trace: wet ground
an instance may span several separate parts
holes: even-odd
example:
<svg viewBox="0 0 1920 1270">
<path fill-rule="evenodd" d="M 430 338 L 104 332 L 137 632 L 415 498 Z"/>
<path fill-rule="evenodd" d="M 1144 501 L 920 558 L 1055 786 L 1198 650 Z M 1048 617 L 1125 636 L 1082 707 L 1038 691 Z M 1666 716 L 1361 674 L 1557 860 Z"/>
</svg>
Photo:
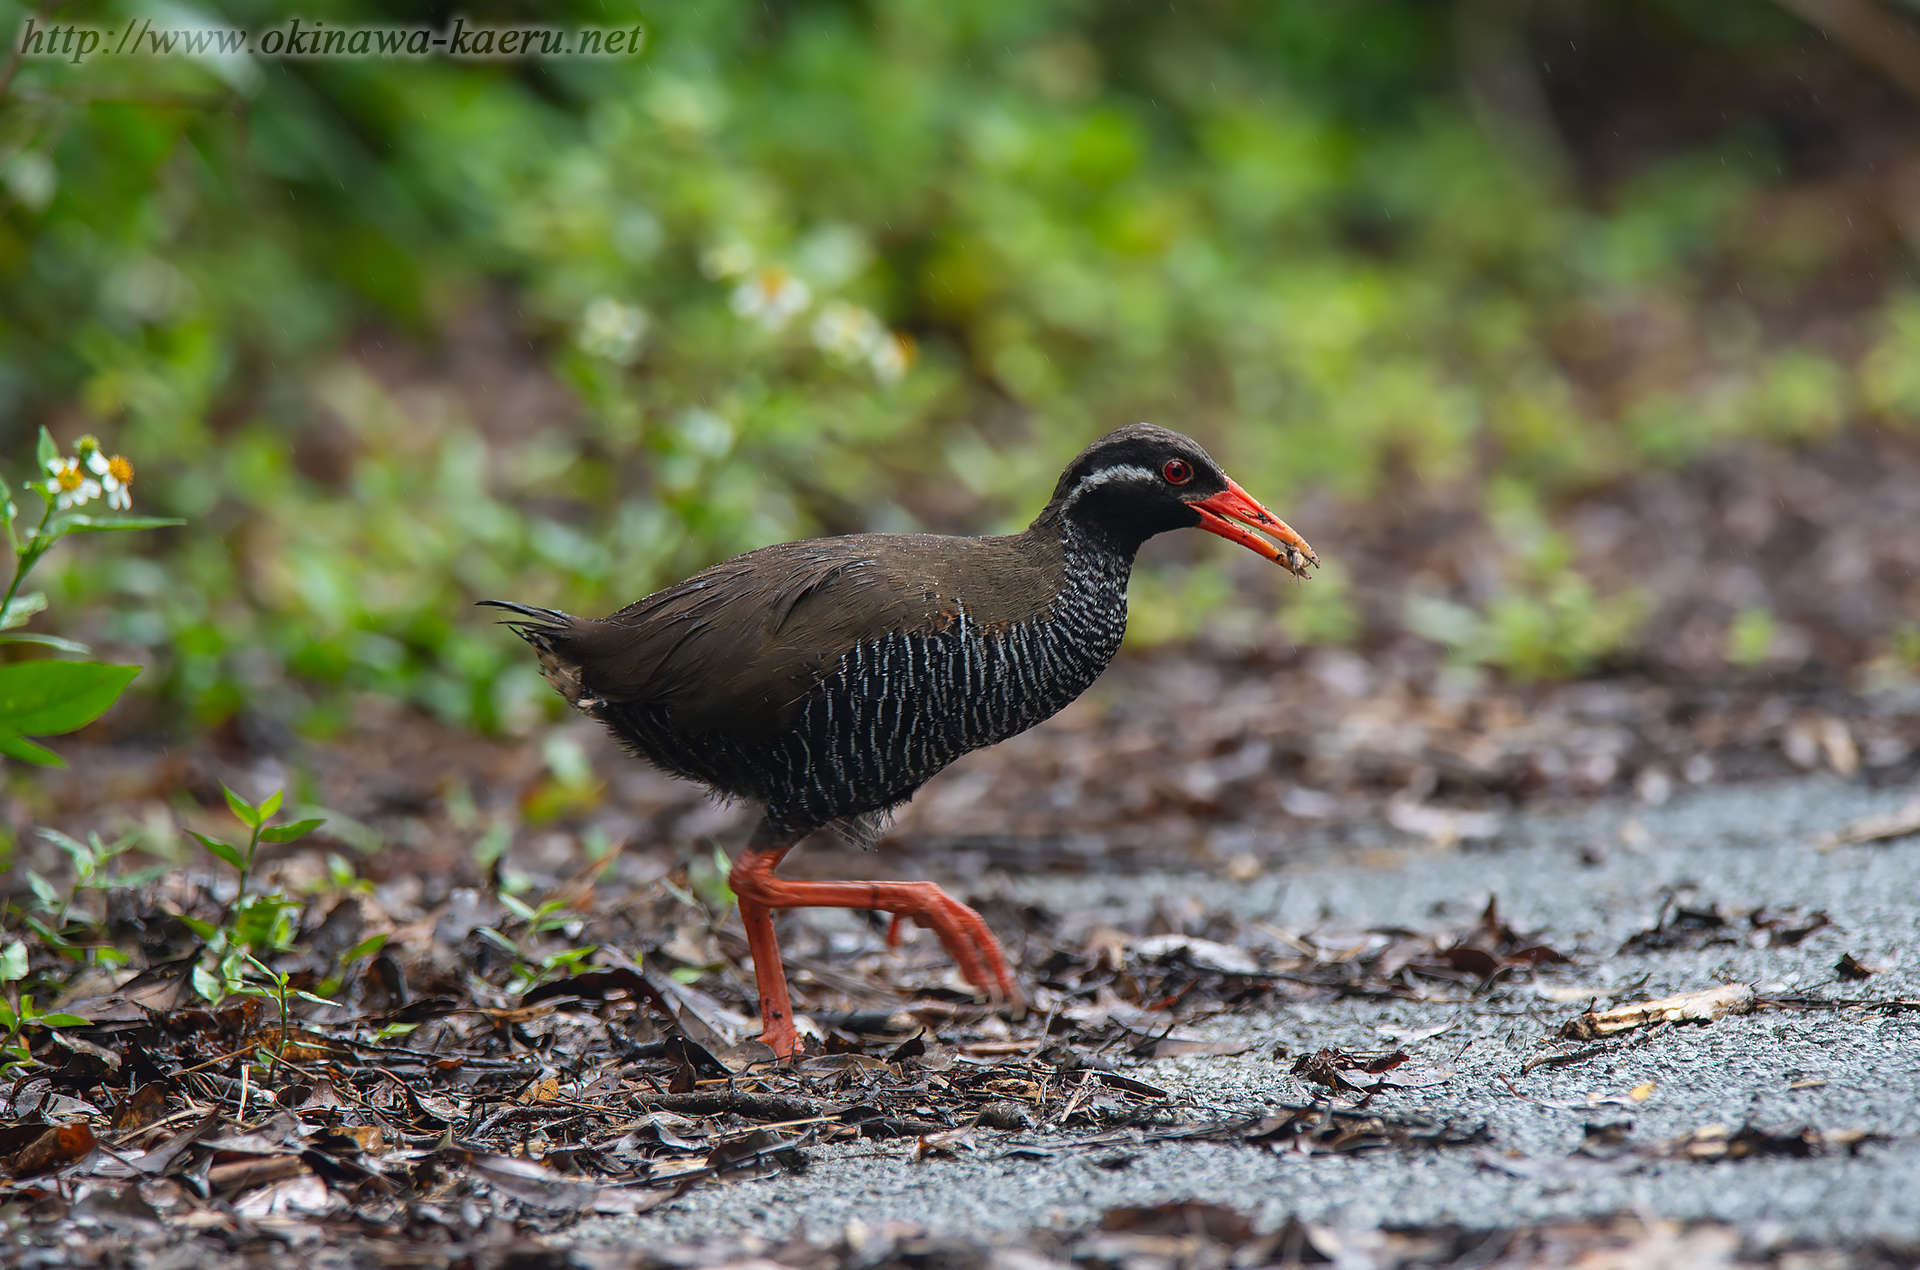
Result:
<svg viewBox="0 0 1920 1270">
<path fill-rule="evenodd" d="M 1481 1229 L 1609 1213 L 1735 1223 L 1749 1248 L 1791 1242 L 1920 1244 L 1920 866 L 1920 836 L 1821 851 L 1821 837 L 1865 816 L 1898 810 L 1916 791 L 1813 779 L 1685 793 L 1661 808 L 1613 801 L 1568 814 L 1515 816 L 1496 840 L 1466 848 L 1323 852 L 1244 881 L 1188 873 L 1013 879 L 1014 894 L 1060 912 L 1139 909 L 1190 898 L 1281 929 L 1458 926 L 1496 895 L 1507 919 L 1574 957 L 1573 969 L 1456 1001 L 1356 1000 L 1243 1009 L 1183 1028 L 1182 1035 L 1247 1042 L 1244 1056 L 1164 1058 L 1126 1071 L 1175 1094 L 1193 1121 L 1232 1120 L 1327 1094 L 1290 1072 L 1296 1056 L 1329 1047 L 1373 1051 L 1405 1045 L 1425 1078 L 1451 1071 L 1441 1084 L 1376 1093 L 1371 1110 L 1424 1115 L 1487 1131 L 1481 1147 L 1304 1157 L 1239 1143 L 1156 1142 L 1142 1129 L 1099 1136 L 979 1131 L 950 1158 L 917 1159 L 914 1140 L 811 1147 L 807 1171 L 698 1189 L 643 1216 L 582 1222 L 562 1238 L 592 1245 L 678 1243 L 721 1236 L 837 1235 L 850 1222 L 903 1222 L 954 1237 L 1083 1225 L 1115 1206 L 1198 1198 L 1236 1207 L 1271 1228 L 1291 1217 L 1340 1229 L 1455 1223 Z M 1556 1032 L 1584 1009 L 1712 988 L 1726 982 L 1753 985 L 1760 1008 L 1708 1024 L 1667 1024 L 1588 1044 L 1561 1039 Z M 1717 1126 L 1775 1144 L 1742 1158 L 1655 1158 L 1661 1151 L 1711 1157 Z M 1849 954 L 1872 974 L 1847 980 L 1835 968 Z"/>
</svg>

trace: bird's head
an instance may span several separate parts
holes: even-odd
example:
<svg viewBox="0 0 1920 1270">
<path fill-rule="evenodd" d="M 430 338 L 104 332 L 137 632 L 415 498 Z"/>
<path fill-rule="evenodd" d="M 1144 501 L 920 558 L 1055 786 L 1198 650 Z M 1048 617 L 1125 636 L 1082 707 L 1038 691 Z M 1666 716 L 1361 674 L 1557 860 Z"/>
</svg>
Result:
<svg viewBox="0 0 1920 1270">
<path fill-rule="evenodd" d="M 1231 479 L 1195 440 L 1146 422 L 1119 428 L 1089 445 L 1063 472 L 1049 507 L 1065 519 L 1101 529 L 1120 540 L 1137 543 L 1166 530 L 1196 526 L 1240 544 L 1302 577 L 1320 562 L 1307 542 Z"/>
</svg>

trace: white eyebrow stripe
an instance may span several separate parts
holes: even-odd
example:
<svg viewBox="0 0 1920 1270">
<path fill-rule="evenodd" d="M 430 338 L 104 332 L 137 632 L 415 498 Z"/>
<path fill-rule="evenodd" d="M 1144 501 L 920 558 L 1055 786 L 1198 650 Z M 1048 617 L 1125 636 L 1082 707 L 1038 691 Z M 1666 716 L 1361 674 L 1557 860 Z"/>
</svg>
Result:
<svg viewBox="0 0 1920 1270">
<path fill-rule="evenodd" d="M 1070 506 L 1086 493 L 1093 489 L 1116 480 L 1142 479 L 1151 483 L 1158 479 L 1152 470 L 1136 465 L 1120 464 L 1094 471 L 1081 478 L 1070 492 L 1065 505 Z"/>
</svg>

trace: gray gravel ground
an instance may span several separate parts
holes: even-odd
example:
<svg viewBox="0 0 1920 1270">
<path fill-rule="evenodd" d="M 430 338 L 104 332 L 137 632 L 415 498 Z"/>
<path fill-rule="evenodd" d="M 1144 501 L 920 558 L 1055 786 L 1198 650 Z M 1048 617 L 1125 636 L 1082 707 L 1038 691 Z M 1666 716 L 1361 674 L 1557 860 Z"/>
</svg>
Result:
<svg viewBox="0 0 1920 1270">
<path fill-rule="evenodd" d="M 1035 1159 L 1006 1153 L 1025 1138 L 981 1131 L 961 1159 L 914 1161 L 912 1141 L 811 1148 L 809 1172 L 705 1188 L 640 1217 L 581 1224 L 574 1235 L 586 1243 L 681 1242 L 719 1235 L 835 1234 L 850 1221 L 917 1223 L 935 1234 L 972 1235 L 1090 1222 L 1111 1206 L 1198 1197 L 1256 1212 L 1264 1226 L 1292 1216 L 1345 1228 L 1450 1222 L 1482 1227 L 1628 1211 L 1680 1220 L 1713 1218 L 1741 1224 L 1750 1240 L 1920 1241 L 1920 1014 L 1895 1010 L 1765 1011 L 1704 1026 L 1672 1026 L 1609 1045 L 1595 1058 L 1522 1072 L 1560 1024 L 1584 1007 L 1524 982 L 1468 1004 L 1361 1001 L 1275 1006 L 1197 1025 L 1192 1034 L 1253 1043 L 1244 1057 L 1178 1058 L 1143 1064 L 1133 1073 L 1189 1100 L 1196 1119 L 1222 1119 L 1314 1095 L 1273 1051 L 1387 1047 L 1381 1027 L 1454 1026 L 1417 1047 L 1414 1061 L 1458 1070 L 1443 1086 L 1385 1094 L 1373 1105 L 1487 1123 L 1500 1169 L 1470 1151 L 1301 1158 L 1240 1145 L 1179 1143 L 1125 1147 L 1132 1163 L 1111 1168 L 1114 1146 Z M 1603 1005 L 1745 981 L 1763 993 L 1919 1000 L 1920 837 L 1818 853 L 1812 844 L 1826 830 L 1902 805 L 1913 793 L 1814 780 L 1687 793 L 1661 809 L 1619 804 L 1517 819 L 1494 846 L 1367 853 L 1364 864 L 1332 859 L 1290 865 L 1249 883 L 1173 874 L 1130 878 L 1015 879 L 1015 892 L 1061 911 L 1090 904 L 1149 905 L 1157 895 L 1188 894 L 1281 927 L 1459 926 L 1494 893 L 1511 923 L 1575 957 L 1576 965 L 1541 981 L 1555 989 L 1590 987 Z M 1891 1139 L 1852 1156 L 1606 1165 L 1568 1156 L 1583 1141 L 1583 1124 L 1632 1119 L 1632 1142 L 1651 1144 L 1712 1124 L 1868 1130 Z M 1654 924 L 1667 888 L 1691 885 L 1690 900 L 1732 912 L 1764 906 L 1826 912 L 1834 922 L 1793 947 L 1616 954 L 1622 939 Z M 1632 1108 L 1584 1105 L 1588 1095 L 1617 1095 L 1650 1080 L 1656 1092 Z M 1865 983 L 1838 983 L 1833 968 L 1843 952 L 1881 970 Z"/>
</svg>

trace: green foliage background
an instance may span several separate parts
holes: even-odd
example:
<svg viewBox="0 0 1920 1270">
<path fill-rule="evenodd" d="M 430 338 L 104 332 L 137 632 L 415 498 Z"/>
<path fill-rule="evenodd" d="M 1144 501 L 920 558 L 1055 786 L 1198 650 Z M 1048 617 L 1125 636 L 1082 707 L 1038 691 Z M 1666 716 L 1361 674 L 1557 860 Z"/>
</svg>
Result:
<svg viewBox="0 0 1920 1270">
<path fill-rule="evenodd" d="M 645 23 L 646 53 L 637 60 L 484 62 L 28 60 L 0 105 L 0 437 L 23 462 L 34 428 L 96 433 L 139 465 L 139 511 L 184 516 L 189 528 L 90 555 L 75 553 L 55 610 L 80 634 L 142 651 L 142 684 L 210 723 L 254 707 L 322 733 L 341 724 L 345 689 L 389 693 L 451 720 L 496 729 L 546 708 L 548 694 L 470 601 L 487 596 L 605 611 L 701 564 L 784 537 L 861 528 L 992 529 L 1018 523 L 1042 500 L 1063 459 L 1107 427 L 1145 417 L 1200 434 L 1247 484 L 1283 509 L 1292 494 L 1395 495 L 1407 484 L 1488 475 L 1516 506 L 1740 436 L 1817 436 L 1861 412 L 1900 419 L 1920 409 L 1920 299 L 1904 284 L 1886 286 L 1856 327 L 1869 333 L 1850 351 L 1763 331 L 1753 312 L 1813 288 L 1845 246 L 1754 209 L 1790 178 L 1764 123 L 1737 120 L 1595 188 L 1502 142 L 1462 89 L 1455 7 L 1426 0 L 1104 5 L 1079 0 L 474 7 L 488 21 Z M 493 310 L 578 400 L 563 418 L 484 427 L 453 393 L 410 394 L 362 354 L 418 346 Z M 1633 1 L 1660 37 L 1763 63 L 1808 36 L 1763 0 Z M 1552 549 L 1518 572 L 1543 597 L 1522 613 L 1466 615 L 1486 628 L 1585 620 L 1631 629 L 1626 605 L 1589 593 Z M 1646 319 L 1671 355 L 1596 391 L 1578 344 L 1617 321 Z M 175 22 L 197 15 L 256 29 L 283 21 L 283 7 L 68 6 L 58 20 Z M 917 355 L 894 383 L 816 327 L 870 311 Z M 799 280 L 810 303 L 778 330 L 736 310 L 741 287 Z M 296 7 L 323 21 L 442 21 L 452 12 L 320 2 Z M 1361 634 L 1338 600 L 1301 609 L 1296 636 L 1340 641 Z M 1566 673 L 1590 659 L 1591 622 L 1561 640 L 1568 655 L 1522 654 L 1522 673 Z M 0 29 L 16 31 L 26 11 L 0 3 Z"/>
</svg>

